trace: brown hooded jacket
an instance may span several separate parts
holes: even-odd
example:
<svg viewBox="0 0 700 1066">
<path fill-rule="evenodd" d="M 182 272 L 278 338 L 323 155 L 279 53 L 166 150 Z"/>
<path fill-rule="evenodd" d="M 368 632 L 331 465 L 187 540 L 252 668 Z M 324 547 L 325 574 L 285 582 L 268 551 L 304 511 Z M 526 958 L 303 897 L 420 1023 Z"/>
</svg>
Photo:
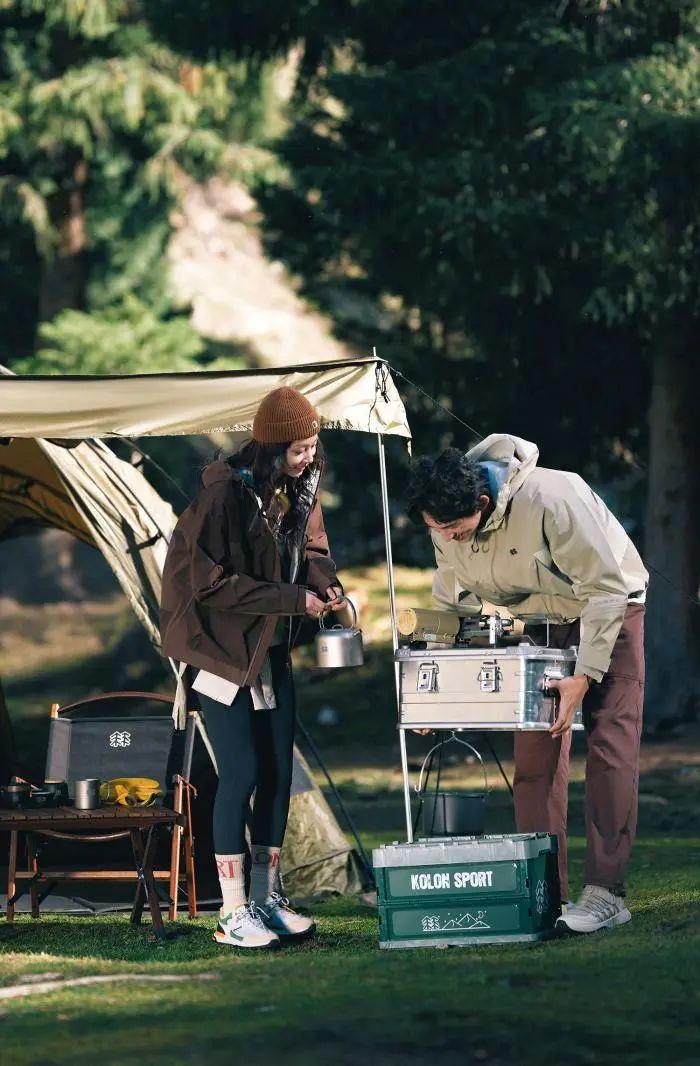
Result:
<svg viewBox="0 0 700 1066">
<path fill-rule="evenodd" d="M 164 567 L 160 619 L 163 654 L 243 686 L 256 679 L 269 647 L 279 617 L 305 614 L 307 588 L 324 598 L 330 585 L 340 585 L 329 549 L 317 492 L 309 514 L 302 541 L 299 573 L 294 584 L 283 581 L 280 555 L 256 496 L 239 473 L 224 460 L 216 460 L 203 471 L 203 486 L 195 500 L 179 519 L 172 536 Z"/>
</svg>

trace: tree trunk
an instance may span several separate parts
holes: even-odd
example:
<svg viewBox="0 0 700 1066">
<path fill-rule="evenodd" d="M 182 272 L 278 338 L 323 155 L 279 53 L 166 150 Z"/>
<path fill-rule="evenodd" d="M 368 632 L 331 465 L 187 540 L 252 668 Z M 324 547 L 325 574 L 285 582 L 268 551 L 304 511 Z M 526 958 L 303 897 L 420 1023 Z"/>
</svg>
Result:
<svg viewBox="0 0 700 1066">
<path fill-rule="evenodd" d="M 653 730 L 693 716 L 698 694 L 698 669 L 697 640 L 700 610 L 697 605 L 700 570 L 700 533 L 698 461 L 699 419 L 696 331 L 677 330 L 662 340 L 653 356 L 651 404 L 649 415 L 650 463 L 646 525 L 646 561 L 650 574 L 646 627 L 647 682 L 645 708 L 646 727 Z"/>
<path fill-rule="evenodd" d="M 42 323 L 50 321 L 61 311 L 68 308 L 79 309 L 84 308 L 85 286 L 85 254 L 86 240 L 85 217 L 85 185 L 87 177 L 87 166 L 84 160 L 78 160 L 74 165 L 70 182 L 53 197 L 50 206 L 51 220 L 59 235 L 59 247 L 52 258 L 44 260 L 39 295 L 39 318 Z"/>
</svg>

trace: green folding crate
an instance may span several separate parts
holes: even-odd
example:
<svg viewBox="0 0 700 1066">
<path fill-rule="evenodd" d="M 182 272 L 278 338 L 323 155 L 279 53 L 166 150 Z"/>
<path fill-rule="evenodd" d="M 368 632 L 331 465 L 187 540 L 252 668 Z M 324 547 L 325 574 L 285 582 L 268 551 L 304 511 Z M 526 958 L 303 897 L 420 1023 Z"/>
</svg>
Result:
<svg viewBox="0 0 700 1066">
<path fill-rule="evenodd" d="M 422 839 L 412 843 L 383 845 L 372 852 L 377 885 L 381 948 L 468 946 L 480 944 L 537 941 L 553 936 L 556 918 L 561 914 L 556 836 L 544 833 Z"/>
</svg>

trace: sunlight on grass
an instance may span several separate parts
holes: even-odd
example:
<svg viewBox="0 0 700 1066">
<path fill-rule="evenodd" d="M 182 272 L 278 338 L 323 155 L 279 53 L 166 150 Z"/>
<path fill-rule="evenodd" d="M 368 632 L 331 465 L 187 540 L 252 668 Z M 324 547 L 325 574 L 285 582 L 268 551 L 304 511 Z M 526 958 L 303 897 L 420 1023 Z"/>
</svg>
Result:
<svg viewBox="0 0 700 1066">
<path fill-rule="evenodd" d="M 36 980 L 133 973 L 134 981 L 72 988 L 0 1003 L 1 1058 L 14 1066 L 82 1066 L 138 1059 L 147 1066 L 171 1066 L 175 1062 L 230 1066 L 233 1049 L 244 1048 L 244 1062 L 308 1066 L 362 1062 L 405 1066 L 439 1060 L 440 1065 L 538 1066 L 548 1060 L 581 1066 L 624 1059 L 626 1066 L 697 1062 L 697 961 L 700 950 L 700 915 L 697 775 L 700 771 L 700 735 L 690 726 L 685 737 L 642 749 L 640 828 L 628 880 L 633 923 L 613 932 L 528 946 L 510 945 L 452 950 L 379 951 L 376 912 L 356 898 L 333 899 L 313 907 L 319 933 L 315 943 L 288 947 L 276 955 L 250 955 L 220 948 L 213 940 L 214 916 L 177 922 L 177 937 L 160 945 L 149 940 L 149 923 L 131 929 L 127 916 L 19 918 L 13 928 L 0 924 L 0 987 Z M 295 653 L 299 710 L 320 748 L 367 850 L 404 837 L 402 780 L 399 767 L 385 569 L 380 566 L 354 570 L 345 578 L 360 607 L 368 649 L 362 671 L 317 672 L 307 648 Z M 4 609 L 3 651 L 11 651 L 8 699 L 20 742 L 35 748 L 44 744 L 48 693 L 67 696 L 104 683 L 114 638 L 129 621 L 122 599 L 99 604 Z M 583 740 L 576 738 L 570 798 L 572 881 L 577 892 L 583 878 Z M 487 832 L 513 830 L 512 801 L 482 738 L 474 741 L 488 760 Z M 401 606 L 429 604 L 430 572 L 398 568 L 397 581 Z M 470 790 L 482 786 L 477 763 L 456 757 L 442 766 L 442 786 Z M 410 737 L 411 781 L 433 739 Z M 491 738 L 512 780 L 512 738 L 502 735 Z M 149 985 L 138 979 L 143 975 L 189 975 L 193 980 L 177 985 Z M 336 725 L 323 725 L 318 713 L 328 705 L 336 711 Z"/>
</svg>

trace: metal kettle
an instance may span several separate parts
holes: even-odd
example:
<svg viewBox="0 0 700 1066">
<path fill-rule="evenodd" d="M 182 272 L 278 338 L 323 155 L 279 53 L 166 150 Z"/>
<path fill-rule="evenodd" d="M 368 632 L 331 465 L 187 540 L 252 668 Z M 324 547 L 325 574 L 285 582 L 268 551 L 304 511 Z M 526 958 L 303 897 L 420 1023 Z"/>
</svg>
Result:
<svg viewBox="0 0 700 1066">
<path fill-rule="evenodd" d="M 329 628 L 325 627 L 323 614 L 319 619 L 320 630 L 315 639 L 316 665 L 322 669 L 360 666 L 364 663 L 362 634 L 357 625 L 357 613 L 353 601 L 347 600 L 353 615 L 353 621 L 350 627 L 344 626 L 339 623 Z"/>
</svg>

